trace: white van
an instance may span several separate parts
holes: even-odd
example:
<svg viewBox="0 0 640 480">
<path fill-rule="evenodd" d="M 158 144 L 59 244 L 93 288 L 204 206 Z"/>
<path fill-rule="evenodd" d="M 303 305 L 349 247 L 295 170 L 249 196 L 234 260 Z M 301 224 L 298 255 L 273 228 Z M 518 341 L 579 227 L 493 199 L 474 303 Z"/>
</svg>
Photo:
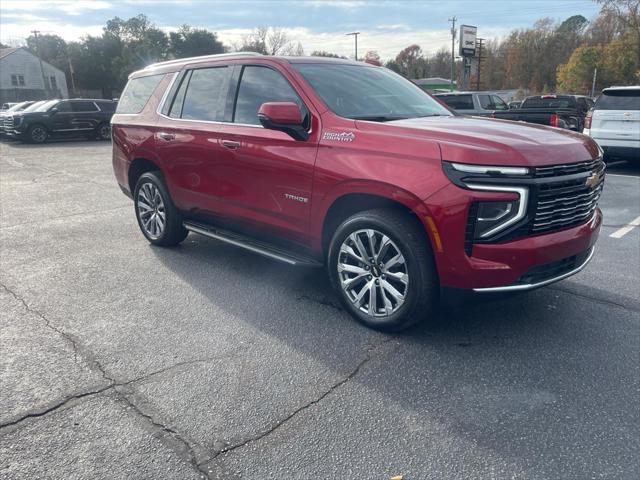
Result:
<svg viewBox="0 0 640 480">
<path fill-rule="evenodd" d="M 620 157 L 640 162 L 640 86 L 629 86 L 625 87 L 612 87 L 604 89 L 596 101 L 594 107 L 588 114 L 586 118 L 583 133 L 593 138 L 605 152 L 606 157 Z"/>
</svg>

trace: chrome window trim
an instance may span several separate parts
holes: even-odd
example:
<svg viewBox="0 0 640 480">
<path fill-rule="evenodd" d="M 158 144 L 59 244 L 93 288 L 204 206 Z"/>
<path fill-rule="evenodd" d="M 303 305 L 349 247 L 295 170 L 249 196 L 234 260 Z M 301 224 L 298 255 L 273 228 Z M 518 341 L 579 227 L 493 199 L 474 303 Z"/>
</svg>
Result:
<svg viewBox="0 0 640 480">
<path fill-rule="evenodd" d="M 157 115 L 169 120 L 175 121 L 190 122 L 219 125 L 225 125 L 246 127 L 257 128 L 265 130 L 265 128 L 260 124 L 248 124 L 232 122 L 186 119 L 170 117 L 162 113 L 162 109 L 164 108 L 167 98 L 175 83 L 181 71 L 174 72 L 174 76 L 167 87 L 156 110 Z M 301 99 L 307 109 L 311 114 L 311 111 L 301 97 Z M 308 131 L 310 135 L 313 131 L 313 129 L 310 127 Z M 242 67 L 252 64 L 238 64 Z M 291 86 L 295 93 L 299 93 Z M 271 68 L 281 74 L 278 70 Z M 291 85 L 286 78 L 284 79 Z M 220 65 L 223 66 L 228 67 L 228 65 Z"/>
<path fill-rule="evenodd" d="M 493 166 L 474 165 L 451 162 L 451 166 L 458 171 L 467 173 L 486 174 L 495 172 L 507 175 L 527 175 L 530 170 L 526 167 L 515 167 Z"/>
<path fill-rule="evenodd" d="M 486 238 L 505 229 L 521 220 L 525 217 L 528 203 L 528 188 L 524 187 L 475 184 L 466 184 L 468 188 L 473 190 L 517 193 L 519 196 L 519 201 L 518 210 L 515 216 L 505 222 L 482 234 L 480 238 Z"/>
<path fill-rule="evenodd" d="M 520 285 L 512 285 L 500 287 L 496 287 L 474 288 L 473 291 L 480 293 L 504 292 L 523 291 L 537 288 L 551 284 L 569 277 L 583 270 L 592 258 L 595 252 L 595 248 L 591 246 L 591 251 L 585 261 L 578 267 L 564 274 L 537 283 Z"/>
</svg>

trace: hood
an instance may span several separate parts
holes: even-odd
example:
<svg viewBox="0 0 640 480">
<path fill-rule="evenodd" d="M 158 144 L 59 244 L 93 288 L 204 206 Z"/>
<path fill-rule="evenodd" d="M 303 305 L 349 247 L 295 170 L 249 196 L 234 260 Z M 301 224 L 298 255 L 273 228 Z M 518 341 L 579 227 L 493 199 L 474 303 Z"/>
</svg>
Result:
<svg viewBox="0 0 640 480">
<path fill-rule="evenodd" d="M 417 136 L 438 142 L 443 160 L 465 163 L 492 165 L 538 166 L 577 162 L 593 159 L 600 155 L 598 146 L 592 139 L 584 135 L 567 130 L 513 121 L 463 116 L 429 117 L 401 120 L 376 124 L 406 135 Z M 373 123 L 358 121 L 358 128 L 367 128 Z"/>
</svg>

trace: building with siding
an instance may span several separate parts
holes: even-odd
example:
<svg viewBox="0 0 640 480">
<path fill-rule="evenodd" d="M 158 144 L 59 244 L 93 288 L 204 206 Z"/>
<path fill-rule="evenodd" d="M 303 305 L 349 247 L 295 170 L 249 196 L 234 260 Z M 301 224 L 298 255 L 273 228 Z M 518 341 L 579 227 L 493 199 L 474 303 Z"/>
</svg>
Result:
<svg viewBox="0 0 640 480">
<path fill-rule="evenodd" d="M 41 62 L 39 58 L 24 48 L 6 48 L 0 49 L 0 103 L 30 100 L 39 100 L 51 98 L 68 98 L 68 89 L 64 72 L 44 61 Z"/>
</svg>

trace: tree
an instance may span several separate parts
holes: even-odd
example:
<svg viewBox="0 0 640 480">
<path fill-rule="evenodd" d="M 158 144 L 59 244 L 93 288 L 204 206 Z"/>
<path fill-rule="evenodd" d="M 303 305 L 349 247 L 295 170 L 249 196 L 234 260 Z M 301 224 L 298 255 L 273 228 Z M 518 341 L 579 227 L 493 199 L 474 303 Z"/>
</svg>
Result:
<svg viewBox="0 0 640 480">
<path fill-rule="evenodd" d="M 602 6 L 602 12 L 608 12 L 618 19 L 625 28 L 628 35 L 630 36 L 635 53 L 637 65 L 640 66 L 640 0 L 597 0 Z"/>
<path fill-rule="evenodd" d="M 378 66 L 382 65 L 379 54 L 375 51 L 371 50 L 373 51 L 367 51 L 364 57 L 364 62 L 367 63 Z"/>
<path fill-rule="evenodd" d="M 169 54 L 175 58 L 180 58 L 205 55 L 224 53 L 225 49 L 224 45 L 218 40 L 216 34 L 207 30 L 193 28 L 183 24 L 177 32 L 171 32 L 169 36 Z"/>
<path fill-rule="evenodd" d="M 395 63 L 398 65 L 399 73 L 409 78 L 419 78 L 425 76 L 427 68 L 426 67 L 426 62 L 422 54 L 422 50 L 420 46 L 416 44 L 408 46 L 404 49 L 396 56 Z"/>
<path fill-rule="evenodd" d="M 566 64 L 563 64 L 558 67 L 557 78 L 558 84 L 561 89 L 567 91 L 584 93 L 590 90 L 594 69 L 599 65 L 602 54 L 602 47 L 594 46 L 581 46 L 574 51 Z"/>
<path fill-rule="evenodd" d="M 235 49 L 238 51 L 251 51 L 265 55 L 284 55 L 296 52 L 296 48 L 292 44 L 284 30 L 280 28 L 273 28 L 261 26 L 256 28 L 249 34 L 244 37 L 241 46 Z"/>
<path fill-rule="evenodd" d="M 311 52 L 311 56 L 323 57 L 338 58 L 345 59 L 348 57 L 338 55 L 338 54 L 333 53 L 325 51 L 316 51 L 318 50 Z"/>
</svg>

